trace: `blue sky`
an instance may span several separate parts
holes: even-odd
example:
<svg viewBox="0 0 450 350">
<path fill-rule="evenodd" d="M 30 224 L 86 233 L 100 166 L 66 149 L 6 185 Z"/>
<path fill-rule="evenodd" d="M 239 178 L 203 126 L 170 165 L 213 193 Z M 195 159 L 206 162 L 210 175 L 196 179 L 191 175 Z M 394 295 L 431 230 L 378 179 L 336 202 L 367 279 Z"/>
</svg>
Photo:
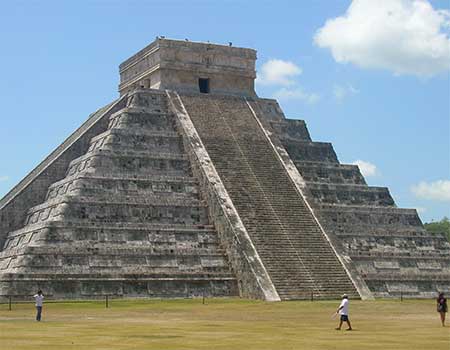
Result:
<svg viewBox="0 0 450 350">
<path fill-rule="evenodd" d="M 235 46 L 250 47 L 258 50 L 257 68 L 259 77 L 257 91 L 260 97 L 277 97 L 288 118 L 305 119 L 314 140 L 332 142 L 341 162 L 350 163 L 361 160 L 369 185 L 389 187 L 399 207 L 418 208 L 424 222 L 450 215 L 450 123 L 449 34 L 449 1 L 411 1 L 403 0 L 367 1 L 322 0 L 288 1 L 123 1 L 12 1 L 3 3 L 0 18 L 1 65 L 0 98 L 2 109 L 0 119 L 0 196 L 4 195 L 86 119 L 89 114 L 117 97 L 118 64 L 160 35 L 173 38 L 224 43 L 232 41 Z"/>
</svg>

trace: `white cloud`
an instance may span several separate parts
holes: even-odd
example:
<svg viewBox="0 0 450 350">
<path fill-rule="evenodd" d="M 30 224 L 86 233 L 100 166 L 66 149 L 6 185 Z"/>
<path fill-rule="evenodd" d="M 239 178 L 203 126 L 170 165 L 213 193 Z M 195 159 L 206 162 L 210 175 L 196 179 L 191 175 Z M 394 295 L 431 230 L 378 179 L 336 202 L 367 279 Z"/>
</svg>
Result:
<svg viewBox="0 0 450 350">
<path fill-rule="evenodd" d="M 10 179 L 9 178 L 8 176 L 0 176 L 0 182 L 6 181 Z"/>
<path fill-rule="evenodd" d="M 273 96 L 275 99 L 284 100 L 301 100 L 309 104 L 313 104 L 319 101 L 320 97 L 320 96 L 314 93 L 310 93 L 306 92 L 301 88 L 289 89 L 285 88 L 281 88 L 281 89 L 275 92 Z"/>
<path fill-rule="evenodd" d="M 273 97 L 280 100 L 300 100 L 309 104 L 314 104 L 320 99 L 319 95 L 315 93 L 306 92 L 302 87 L 298 86 L 298 82 L 294 78 L 302 73 L 302 69 L 294 63 L 278 59 L 272 59 L 263 64 L 261 68 L 261 72 L 258 75 L 256 82 L 263 85 L 284 86 L 278 90 L 273 94 Z"/>
<path fill-rule="evenodd" d="M 361 160 L 357 160 L 351 163 L 352 164 L 357 165 L 359 168 L 361 172 L 364 177 L 373 177 L 378 175 L 379 173 L 377 168 L 376 165 L 373 164 L 369 162 Z"/>
<path fill-rule="evenodd" d="M 317 31 L 314 38 L 315 44 L 323 48 L 329 48 L 335 60 L 340 63 L 352 63 L 363 68 L 380 68 L 389 70 L 397 74 L 410 74 L 424 77 L 428 77 L 450 69 L 450 41 L 449 37 L 450 21 L 450 11 L 433 9 L 432 5 L 426 0 L 385 0 L 381 1 L 367 0 L 353 0 L 346 13 L 342 16 L 327 20 L 324 26 Z"/>
<path fill-rule="evenodd" d="M 336 100 L 340 102 L 341 101 L 346 97 L 359 93 L 359 90 L 350 85 L 345 86 L 339 85 L 334 85 L 333 88 L 333 94 Z"/>
<path fill-rule="evenodd" d="M 419 198 L 432 200 L 445 201 L 450 201 L 450 180 L 439 180 L 432 182 L 427 182 L 423 181 L 418 184 L 411 187 L 411 190 L 414 195 Z"/>
<path fill-rule="evenodd" d="M 291 62 L 278 59 L 273 59 L 268 61 L 262 65 L 261 70 L 257 77 L 256 82 L 263 85 L 274 85 L 289 86 L 295 84 L 295 82 L 292 78 L 302 73 L 302 69 L 298 66 Z"/>
</svg>

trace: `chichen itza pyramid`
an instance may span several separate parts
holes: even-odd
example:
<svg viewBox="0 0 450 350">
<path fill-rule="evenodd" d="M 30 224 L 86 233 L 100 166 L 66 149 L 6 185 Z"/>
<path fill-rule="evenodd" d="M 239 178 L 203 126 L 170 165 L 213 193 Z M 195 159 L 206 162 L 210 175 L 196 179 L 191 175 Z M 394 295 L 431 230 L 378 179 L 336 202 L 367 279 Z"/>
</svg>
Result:
<svg viewBox="0 0 450 350">
<path fill-rule="evenodd" d="M 356 165 L 340 164 L 331 143 L 312 141 L 304 121 L 286 119 L 276 100 L 259 98 L 254 90 L 256 51 L 251 49 L 159 38 L 120 65 L 119 98 L 96 112 L 0 201 L 0 295 L 26 296 L 41 288 L 46 295 L 56 298 L 91 298 L 106 295 L 134 297 L 238 296 L 268 300 L 319 298 L 334 298 L 345 292 L 354 297 L 365 299 L 394 296 L 431 297 L 438 290 L 450 292 L 450 244 L 444 237 L 431 235 L 426 232 L 415 210 L 397 208 L 387 188 L 368 186 Z"/>
</svg>

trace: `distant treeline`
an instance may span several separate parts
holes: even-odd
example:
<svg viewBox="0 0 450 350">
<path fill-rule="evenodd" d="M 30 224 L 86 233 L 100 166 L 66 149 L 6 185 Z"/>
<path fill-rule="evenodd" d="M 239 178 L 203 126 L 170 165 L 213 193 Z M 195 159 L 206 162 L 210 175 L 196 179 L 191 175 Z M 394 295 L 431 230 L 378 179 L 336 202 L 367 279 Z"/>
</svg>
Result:
<svg viewBox="0 0 450 350">
<path fill-rule="evenodd" d="M 450 242 L 450 221 L 448 217 L 444 217 L 442 220 L 435 222 L 425 223 L 424 225 L 426 229 L 429 233 L 436 234 L 441 233 L 445 235 Z"/>
</svg>

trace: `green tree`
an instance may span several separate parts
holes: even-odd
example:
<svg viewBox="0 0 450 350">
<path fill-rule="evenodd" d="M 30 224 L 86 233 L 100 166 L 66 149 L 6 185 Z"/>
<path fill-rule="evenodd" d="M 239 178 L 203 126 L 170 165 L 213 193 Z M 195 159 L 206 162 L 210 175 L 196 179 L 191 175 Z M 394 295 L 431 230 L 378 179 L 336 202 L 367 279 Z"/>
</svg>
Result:
<svg viewBox="0 0 450 350">
<path fill-rule="evenodd" d="M 437 234 L 441 233 L 445 235 L 450 242 L 450 221 L 448 217 L 444 217 L 442 220 L 435 222 L 425 223 L 424 226 L 427 231 L 432 234 Z"/>
</svg>

